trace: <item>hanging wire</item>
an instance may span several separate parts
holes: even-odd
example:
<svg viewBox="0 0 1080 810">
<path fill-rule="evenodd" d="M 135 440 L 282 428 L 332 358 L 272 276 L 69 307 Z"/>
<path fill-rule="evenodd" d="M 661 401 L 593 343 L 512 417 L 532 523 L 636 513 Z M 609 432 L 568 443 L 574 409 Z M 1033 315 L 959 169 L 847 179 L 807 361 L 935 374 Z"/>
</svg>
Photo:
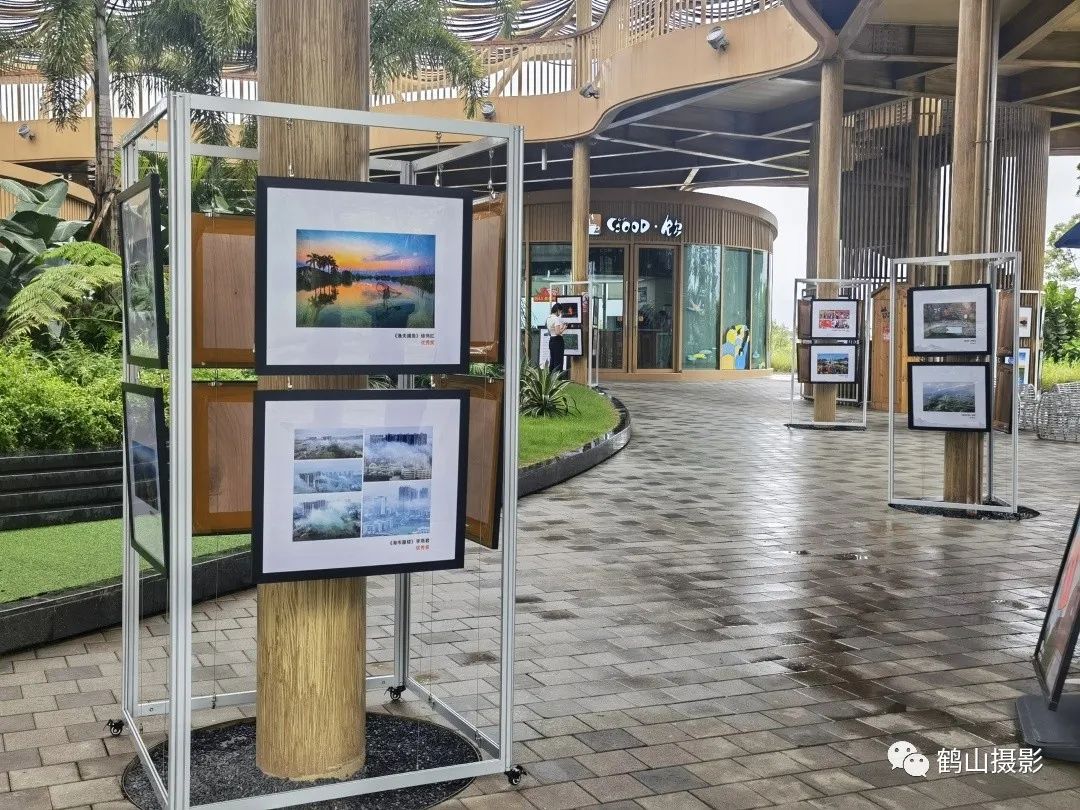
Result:
<svg viewBox="0 0 1080 810">
<path fill-rule="evenodd" d="M 442 166 L 441 162 L 437 164 L 436 169 L 434 184 L 437 187 L 441 187 L 442 183 L 441 174 L 442 176 Z M 442 132 L 435 132 L 436 144 L 436 151 L 437 157 L 441 152 Z"/>
<path fill-rule="evenodd" d="M 490 199 L 494 201 L 498 196 L 494 186 L 493 177 L 493 161 L 494 151 L 493 147 L 488 149 L 489 167 L 489 174 L 488 178 L 487 189 Z"/>
<path fill-rule="evenodd" d="M 287 177 L 294 177 L 293 159 L 293 150 L 292 145 L 294 120 L 290 118 L 286 121 L 287 131 Z"/>
</svg>

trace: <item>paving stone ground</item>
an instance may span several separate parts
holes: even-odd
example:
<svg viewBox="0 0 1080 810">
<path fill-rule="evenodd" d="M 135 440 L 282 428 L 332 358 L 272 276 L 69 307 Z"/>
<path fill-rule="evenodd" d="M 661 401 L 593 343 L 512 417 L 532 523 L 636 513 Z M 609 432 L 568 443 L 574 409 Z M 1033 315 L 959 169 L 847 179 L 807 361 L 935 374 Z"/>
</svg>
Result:
<svg viewBox="0 0 1080 810">
<path fill-rule="evenodd" d="M 516 755 L 530 775 L 515 789 L 501 776 L 480 779 L 444 807 L 563 809 L 595 806 L 639 810 L 797 806 L 835 808 L 1080 807 L 1080 766 L 1045 761 L 1036 774 L 937 774 L 938 749 L 1018 748 L 1013 699 L 1036 690 L 1029 658 L 1080 492 L 1080 447 L 1021 439 L 1021 502 L 1042 511 L 1039 518 L 1022 522 L 968 521 L 898 512 L 885 506 L 887 455 L 884 416 L 872 414 L 870 431 L 835 433 L 788 430 L 787 383 L 775 379 L 727 383 L 625 384 L 612 387 L 633 413 L 633 440 L 622 454 L 573 481 L 520 503 Z M 117 777 L 132 756 L 129 737 L 109 738 L 102 724 L 116 715 L 120 676 L 118 629 L 0 659 L 0 810 L 124 807 Z M 413 674 L 471 721 L 490 731 L 497 716 L 497 556 L 472 549 L 464 572 L 414 575 Z M 251 590 L 197 606 L 193 617 L 196 693 L 251 689 L 254 677 L 255 598 Z M 898 495 L 940 495 L 941 436 L 900 432 Z M 388 672 L 393 597 L 388 577 L 369 581 L 370 672 Z M 141 638 L 142 698 L 162 698 L 168 661 L 167 624 L 159 616 L 145 621 Z M 886 747 L 902 738 L 931 757 L 931 776 L 921 780 L 889 767 Z M 370 709 L 425 713 L 419 700 L 388 707 L 386 695 L 369 694 Z M 1010 483 L 1004 441 L 994 452 L 999 493 Z M 198 725 L 239 717 L 250 708 L 198 712 Z M 160 720 L 143 725 L 149 740 L 160 739 Z"/>
</svg>

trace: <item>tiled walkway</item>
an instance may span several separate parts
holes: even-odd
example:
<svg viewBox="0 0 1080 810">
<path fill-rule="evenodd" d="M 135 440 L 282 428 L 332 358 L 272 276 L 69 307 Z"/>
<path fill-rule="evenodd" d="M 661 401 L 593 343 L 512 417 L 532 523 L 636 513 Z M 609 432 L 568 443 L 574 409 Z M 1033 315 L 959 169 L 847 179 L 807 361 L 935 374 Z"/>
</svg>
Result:
<svg viewBox="0 0 1080 810">
<path fill-rule="evenodd" d="M 788 431 L 787 383 L 773 382 L 622 385 L 614 389 L 634 414 L 634 439 L 619 456 L 572 482 L 522 502 L 518 644 L 519 758 L 531 775 L 515 790 L 501 776 L 480 779 L 446 807 L 489 808 L 744 808 L 780 805 L 846 808 L 979 806 L 1080 808 L 1080 767 L 1046 762 L 1036 774 L 937 776 L 936 751 L 1017 744 L 1012 699 L 1035 688 L 1029 660 L 1048 593 L 1080 493 L 1080 447 L 1022 439 L 1022 502 L 1042 511 L 1041 518 L 1020 523 L 958 520 L 901 513 L 885 507 L 885 421 L 875 414 L 869 433 Z M 0 810 L 121 806 L 117 776 L 131 756 L 129 740 L 108 738 L 101 724 L 114 715 L 119 673 L 116 631 L 0 660 Z M 413 670 L 485 721 L 490 721 L 492 623 L 471 621 L 468 595 L 442 575 L 427 579 L 426 636 Z M 251 688 L 255 602 L 250 592 L 199 607 L 196 623 L 197 680 L 216 679 L 219 689 Z M 938 484 L 941 438 L 903 433 L 901 494 L 930 494 Z M 145 696 L 157 696 L 164 679 L 163 624 L 148 620 L 143 643 Z M 902 738 L 931 756 L 931 777 L 921 780 L 889 767 L 886 746 Z M 373 581 L 370 602 L 375 670 L 385 669 L 389 590 Z M 228 710 L 200 715 L 200 723 L 236 715 Z M 475 583 L 489 568 L 471 556 Z"/>
</svg>

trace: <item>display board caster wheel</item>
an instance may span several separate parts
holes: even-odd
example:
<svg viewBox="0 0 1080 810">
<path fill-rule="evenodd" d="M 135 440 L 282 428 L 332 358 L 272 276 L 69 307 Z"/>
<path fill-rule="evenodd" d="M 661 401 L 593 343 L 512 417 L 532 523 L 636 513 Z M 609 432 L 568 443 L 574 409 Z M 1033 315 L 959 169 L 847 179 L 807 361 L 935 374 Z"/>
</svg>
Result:
<svg viewBox="0 0 1080 810">
<path fill-rule="evenodd" d="M 106 722 L 105 727 L 113 737 L 119 736 L 124 731 L 124 721 L 121 719 L 111 719 Z"/>
<path fill-rule="evenodd" d="M 405 686 L 391 686 L 386 689 L 386 691 L 390 696 L 391 702 L 400 702 L 402 696 L 405 690 Z"/>
<path fill-rule="evenodd" d="M 522 766 L 518 765 L 505 772 L 510 785 L 515 786 L 519 785 L 523 777 L 527 775 L 525 770 Z"/>
</svg>

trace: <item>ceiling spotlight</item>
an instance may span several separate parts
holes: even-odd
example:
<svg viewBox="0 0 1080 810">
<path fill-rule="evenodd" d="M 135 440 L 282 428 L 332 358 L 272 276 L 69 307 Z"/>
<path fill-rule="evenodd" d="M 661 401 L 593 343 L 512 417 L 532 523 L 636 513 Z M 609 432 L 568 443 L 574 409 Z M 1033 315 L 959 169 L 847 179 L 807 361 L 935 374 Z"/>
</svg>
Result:
<svg viewBox="0 0 1080 810">
<path fill-rule="evenodd" d="M 480 109 L 485 120 L 492 120 L 495 116 L 496 109 L 494 104 L 490 100 L 482 102 Z"/>
<path fill-rule="evenodd" d="M 580 95 L 586 98 L 599 98 L 600 94 L 599 90 L 593 82 L 589 81 L 580 89 Z"/>
<path fill-rule="evenodd" d="M 729 45 L 729 41 L 722 26 L 717 26 L 712 28 L 706 36 L 706 41 L 715 51 L 720 52 L 726 51 Z"/>
<path fill-rule="evenodd" d="M 27 123 L 22 123 L 17 129 L 18 136 L 29 141 L 33 141 L 36 136 Z"/>
</svg>

